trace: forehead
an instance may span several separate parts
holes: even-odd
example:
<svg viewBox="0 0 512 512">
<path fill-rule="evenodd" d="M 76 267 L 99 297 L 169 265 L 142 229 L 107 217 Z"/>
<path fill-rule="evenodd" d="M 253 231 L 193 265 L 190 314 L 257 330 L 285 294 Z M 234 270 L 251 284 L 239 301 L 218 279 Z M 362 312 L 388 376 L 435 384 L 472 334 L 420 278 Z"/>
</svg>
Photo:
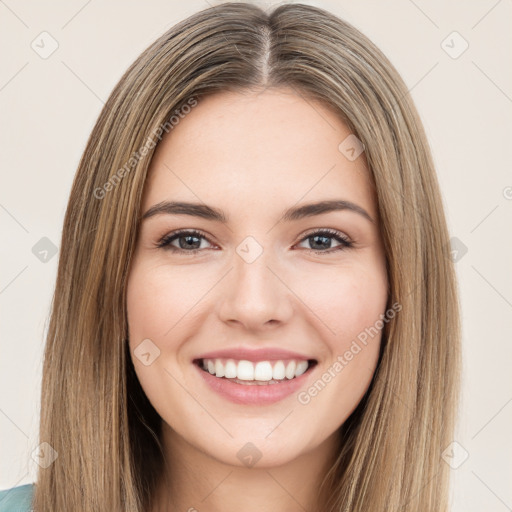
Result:
<svg viewBox="0 0 512 512">
<path fill-rule="evenodd" d="M 370 177 L 364 154 L 354 160 L 349 159 L 338 147 L 352 132 L 336 114 L 319 103 L 305 98 L 289 89 L 274 89 L 261 92 L 224 92 L 204 98 L 165 135 L 156 150 L 150 166 L 144 197 L 145 208 L 163 200 L 198 200 L 224 208 L 242 208 L 246 211 L 261 204 L 275 204 L 277 209 L 306 200 L 345 199 L 357 202 L 372 213 L 376 213 Z"/>
</svg>

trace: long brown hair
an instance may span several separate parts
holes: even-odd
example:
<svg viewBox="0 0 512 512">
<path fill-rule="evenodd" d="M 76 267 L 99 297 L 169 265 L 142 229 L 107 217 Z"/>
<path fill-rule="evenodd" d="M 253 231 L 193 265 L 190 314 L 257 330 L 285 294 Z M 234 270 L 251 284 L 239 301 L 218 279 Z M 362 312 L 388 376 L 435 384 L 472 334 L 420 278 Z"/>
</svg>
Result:
<svg viewBox="0 0 512 512">
<path fill-rule="evenodd" d="M 391 305 L 399 302 L 402 311 L 384 327 L 379 363 L 370 390 L 340 431 L 341 449 L 321 488 L 323 511 L 447 511 L 449 469 L 440 456 L 452 439 L 458 398 L 460 354 L 459 304 L 453 266 L 446 249 L 449 238 L 433 162 L 422 125 L 407 88 L 391 63 L 369 39 L 348 23 L 319 8 L 298 4 L 281 5 L 268 14 L 255 5 L 227 3 L 198 12 L 170 29 L 143 52 L 115 86 L 91 134 L 74 179 L 63 226 L 59 264 L 44 357 L 39 443 L 47 442 L 59 455 L 48 468 L 40 467 L 32 506 L 39 512 L 73 510 L 122 511 L 148 511 L 164 464 L 160 443 L 160 419 L 139 385 L 131 361 L 127 342 L 126 283 L 137 237 L 142 195 L 148 168 L 159 134 L 172 130 L 170 119 L 201 98 L 217 92 L 288 86 L 308 100 L 318 101 L 336 112 L 362 142 L 377 197 L 381 230 L 386 252 Z"/>
</svg>

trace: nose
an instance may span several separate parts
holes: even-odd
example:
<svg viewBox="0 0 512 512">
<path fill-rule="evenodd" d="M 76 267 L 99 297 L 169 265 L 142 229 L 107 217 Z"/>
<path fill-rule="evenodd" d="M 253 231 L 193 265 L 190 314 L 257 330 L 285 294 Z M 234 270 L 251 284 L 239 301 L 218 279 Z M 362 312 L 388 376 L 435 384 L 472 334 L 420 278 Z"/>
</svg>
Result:
<svg viewBox="0 0 512 512">
<path fill-rule="evenodd" d="M 286 280 L 279 270 L 279 265 L 269 255 L 266 250 L 258 258 L 250 264 L 235 253 L 233 260 L 233 269 L 227 276 L 219 298 L 220 303 L 219 312 L 220 319 L 224 322 L 254 332 L 265 332 L 288 322 L 293 313 L 293 294 L 286 284 Z"/>
</svg>

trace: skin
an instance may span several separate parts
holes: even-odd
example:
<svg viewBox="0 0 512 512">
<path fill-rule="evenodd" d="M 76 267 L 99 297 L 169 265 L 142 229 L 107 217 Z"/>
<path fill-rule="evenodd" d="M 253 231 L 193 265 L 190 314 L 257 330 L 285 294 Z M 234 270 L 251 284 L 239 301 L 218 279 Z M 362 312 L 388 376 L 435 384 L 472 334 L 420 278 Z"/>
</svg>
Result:
<svg viewBox="0 0 512 512">
<path fill-rule="evenodd" d="M 210 390 L 191 361 L 202 353 L 243 344 L 252 348 L 279 347 L 310 355 L 319 362 L 302 389 L 308 389 L 345 352 L 364 329 L 371 326 L 385 313 L 388 284 L 376 202 L 364 154 L 351 162 L 337 147 L 351 132 L 335 114 L 318 103 L 304 99 L 289 88 L 240 93 L 224 92 L 204 99 L 162 139 L 152 159 L 143 198 L 142 213 L 163 200 L 198 202 L 223 210 L 230 220 L 227 224 L 188 215 L 160 214 L 145 219 L 141 224 L 127 288 L 129 340 L 133 363 L 144 392 L 163 420 L 163 444 L 169 468 L 158 489 L 154 510 L 244 511 L 279 511 L 314 510 L 318 504 L 317 489 L 337 449 L 337 431 L 360 401 L 369 386 L 378 361 L 380 334 L 374 337 L 307 405 L 299 403 L 296 393 L 270 406 L 236 405 Z M 344 199 L 363 207 L 374 222 L 351 210 L 334 211 L 294 221 L 280 221 L 285 208 L 330 199 Z M 195 255 L 156 247 L 161 237 L 180 229 L 200 229 L 207 238 L 192 239 L 201 250 Z M 247 236 L 252 236 L 264 250 L 260 257 L 248 264 L 235 250 Z M 340 231 L 354 246 L 332 252 L 342 244 L 332 237 L 316 245 L 309 232 L 328 228 Z M 161 353 L 149 366 L 144 365 L 133 352 L 144 339 L 150 339 Z M 236 455 L 250 441 L 263 455 L 250 469 Z M 180 238 L 171 243 L 180 249 Z"/>
</svg>

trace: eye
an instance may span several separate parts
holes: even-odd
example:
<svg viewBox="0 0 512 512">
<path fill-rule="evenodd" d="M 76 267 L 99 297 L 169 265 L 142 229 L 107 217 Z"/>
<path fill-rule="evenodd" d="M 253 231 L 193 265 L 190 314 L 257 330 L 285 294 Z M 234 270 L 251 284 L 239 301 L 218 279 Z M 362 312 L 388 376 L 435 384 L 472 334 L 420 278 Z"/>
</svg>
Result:
<svg viewBox="0 0 512 512">
<path fill-rule="evenodd" d="M 157 248 L 163 248 L 174 252 L 189 253 L 193 254 L 201 250 L 201 240 L 209 241 L 201 232 L 194 230 L 181 230 L 183 231 L 174 232 L 164 236 L 157 244 Z M 178 247 L 171 244 L 175 241 L 178 241 Z"/>
<path fill-rule="evenodd" d="M 301 241 L 301 243 L 308 242 L 313 246 L 309 251 L 316 253 L 330 253 L 352 247 L 353 243 L 342 233 L 336 230 L 326 229 L 321 229 L 307 234 Z M 340 244 L 336 247 L 332 248 L 330 239 L 334 239 Z"/>
<path fill-rule="evenodd" d="M 201 246 L 203 240 L 210 243 L 207 237 L 199 231 L 195 230 L 184 230 L 168 234 L 161 238 L 155 246 L 179 253 L 195 254 L 205 248 Z M 330 253 L 352 247 L 353 243 L 347 237 L 337 230 L 323 229 L 308 233 L 299 243 L 308 242 L 313 246 L 308 250 L 315 253 Z M 339 245 L 335 247 L 331 247 L 332 243 L 330 239 L 335 239 Z M 172 244 L 176 241 L 178 246 Z"/>
</svg>

